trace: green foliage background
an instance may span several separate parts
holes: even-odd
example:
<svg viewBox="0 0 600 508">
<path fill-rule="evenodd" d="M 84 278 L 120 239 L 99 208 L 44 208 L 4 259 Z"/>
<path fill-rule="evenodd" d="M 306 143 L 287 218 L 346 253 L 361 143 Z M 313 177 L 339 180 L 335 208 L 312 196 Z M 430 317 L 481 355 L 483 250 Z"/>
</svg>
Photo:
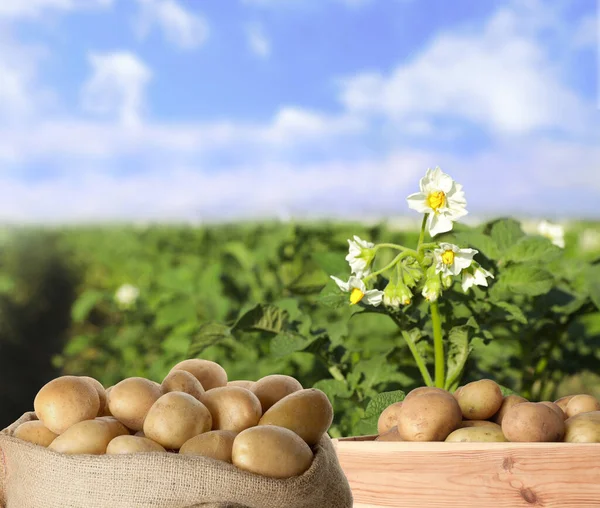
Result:
<svg viewBox="0 0 600 508">
<path fill-rule="evenodd" d="M 3 255 L 0 270 L 0 321 L 8 323 L 6 315 L 17 300 L 44 307 L 59 320 L 65 315 L 65 300 L 73 322 L 57 328 L 51 339 L 56 350 L 48 350 L 48 379 L 57 372 L 95 376 L 107 387 L 126 377 L 141 376 L 160 381 L 176 362 L 194 355 L 220 362 L 232 379 L 257 379 L 267 374 L 282 373 L 297 377 L 305 387 L 318 386 L 330 396 L 337 414 L 331 435 L 367 434 L 373 427 L 374 404 L 367 405 L 377 393 L 409 389 L 423 384 L 395 324 L 386 316 L 375 313 L 357 315 L 358 309 L 343 306 L 334 309 L 318 303 L 320 293 L 329 282 L 328 274 L 346 277 L 347 239 L 355 235 L 371 240 L 416 245 L 418 233 L 393 230 L 385 225 L 322 223 L 272 223 L 225 225 L 196 228 L 184 226 L 120 226 L 65 228 L 51 231 L 29 230 L 18 234 L 38 238 L 38 243 L 28 248 L 38 253 L 18 269 L 8 261 L 17 253 L 13 231 L 2 232 Z M 487 376 L 531 398 L 557 397 L 567 390 L 599 394 L 600 354 L 600 312 L 586 299 L 586 312 L 560 322 L 548 315 L 550 304 L 535 298 L 522 306 L 530 318 L 527 326 L 520 324 L 517 309 L 491 341 L 476 341 L 462 382 Z M 544 269 L 554 274 L 554 287 L 568 279 L 570 291 L 563 291 L 562 305 L 571 304 L 577 313 L 577 297 L 571 290 L 582 262 L 596 262 L 600 249 L 581 250 L 582 231 L 600 229 L 598 224 L 581 224 L 568 231 L 566 249 L 559 265 L 547 264 Z M 44 267 L 70 283 L 77 298 L 71 307 L 67 291 L 52 297 L 28 289 Z M 127 309 L 117 306 L 113 293 L 125 282 L 140 288 L 140 296 L 135 305 Z M 8 342 L 20 341 L 25 348 L 40 348 L 24 335 L 0 333 L 0 357 Z M 269 304 L 286 314 L 285 335 L 275 313 L 272 319 L 262 319 L 269 308 L 257 304 Z M 27 354 L 22 354 L 22 369 L 28 369 Z M 308 335 L 313 337 L 311 344 L 297 343 Z M 61 263 L 59 268 L 45 260 L 58 258 Z M 0 380 L 0 398 L 8 385 Z M 464 227 L 462 235 L 479 234 Z M 425 339 L 418 347 L 430 347 Z M 36 381 L 35 393 L 43 380 Z"/>
</svg>

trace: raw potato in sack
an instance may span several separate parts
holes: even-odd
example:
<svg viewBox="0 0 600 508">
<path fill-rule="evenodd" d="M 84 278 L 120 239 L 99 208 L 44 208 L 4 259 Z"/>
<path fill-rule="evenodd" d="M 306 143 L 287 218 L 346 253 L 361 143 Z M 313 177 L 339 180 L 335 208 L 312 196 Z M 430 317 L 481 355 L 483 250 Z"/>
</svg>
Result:
<svg viewBox="0 0 600 508">
<path fill-rule="evenodd" d="M 159 452 L 127 455 L 69 455 L 54 452 L 45 448 L 13 437 L 14 430 L 22 423 L 36 419 L 35 413 L 29 412 L 0 433 L 0 507 L 8 508 L 193 508 L 351 508 L 353 503 L 349 484 L 340 466 L 330 438 L 326 434 L 314 449 L 315 457 L 309 469 L 302 475 L 286 479 L 275 479 L 246 472 L 228 463 L 198 456 Z"/>
</svg>

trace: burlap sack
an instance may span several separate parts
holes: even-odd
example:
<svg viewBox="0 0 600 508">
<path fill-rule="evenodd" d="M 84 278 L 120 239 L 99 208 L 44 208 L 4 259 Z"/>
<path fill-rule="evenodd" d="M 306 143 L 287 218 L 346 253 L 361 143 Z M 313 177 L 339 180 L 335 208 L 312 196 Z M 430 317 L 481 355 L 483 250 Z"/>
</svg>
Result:
<svg viewBox="0 0 600 508">
<path fill-rule="evenodd" d="M 16 422 L 0 433 L 0 507 L 7 508 L 209 508 L 350 508 L 353 504 L 349 484 L 340 466 L 330 438 L 325 436 L 315 450 L 315 458 L 309 470 L 300 476 L 282 480 L 269 478 L 245 472 L 228 463 L 198 456 L 184 456 L 172 453 L 150 453 L 126 455 L 63 455 L 12 437 L 13 432 L 20 423 L 36 419 L 35 413 L 26 413 Z"/>
</svg>

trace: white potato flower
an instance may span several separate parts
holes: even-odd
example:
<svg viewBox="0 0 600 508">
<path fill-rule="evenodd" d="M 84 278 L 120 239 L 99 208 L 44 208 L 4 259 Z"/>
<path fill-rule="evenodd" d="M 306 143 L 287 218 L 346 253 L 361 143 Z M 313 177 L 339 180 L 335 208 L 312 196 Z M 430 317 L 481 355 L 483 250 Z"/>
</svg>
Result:
<svg viewBox="0 0 600 508">
<path fill-rule="evenodd" d="M 538 228 L 538 232 L 540 235 L 550 239 L 553 244 L 561 248 L 565 248 L 564 233 L 564 229 L 561 225 L 557 224 L 552 224 L 544 220 L 539 223 Z"/>
<path fill-rule="evenodd" d="M 349 253 L 345 258 L 349 263 L 353 274 L 355 274 L 358 278 L 362 278 L 370 273 L 370 265 L 375 256 L 375 252 L 373 248 L 375 244 L 361 239 L 355 235 L 353 240 L 348 239 L 349 247 Z"/>
<path fill-rule="evenodd" d="M 138 288 L 130 284 L 124 284 L 117 289 L 114 297 L 117 303 L 125 307 L 129 306 L 135 303 L 139 296 L 140 292 Z"/>
<path fill-rule="evenodd" d="M 421 213 L 429 214 L 426 226 L 431 236 L 450 231 L 455 221 L 467 214 L 465 196 L 461 185 L 456 183 L 450 176 L 442 172 L 437 166 L 434 170 L 428 169 L 425 176 L 420 181 L 420 192 L 412 194 L 407 198 L 409 208 L 413 209 Z"/>
<path fill-rule="evenodd" d="M 454 276 L 458 275 L 461 271 L 469 267 L 473 261 L 473 257 L 478 251 L 470 248 L 462 249 L 455 245 L 442 242 L 439 248 L 433 250 L 436 266 L 436 273 L 441 273 L 443 277 L 452 275 Z"/>
<path fill-rule="evenodd" d="M 330 276 L 342 291 L 350 293 L 350 302 L 352 306 L 362 301 L 369 305 L 378 306 L 382 303 L 383 292 L 379 290 L 367 290 L 364 282 L 359 278 L 351 275 L 347 283 L 334 276 Z"/>
<path fill-rule="evenodd" d="M 461 284 L 464 292 L 466 293 L 468 289 L 475 285 L 482 286 L 488 286 L 487 278 L 494 278 L 493 274 L 479 266 L 475 267 L 476 268 L 471 267 L 463 271 Z"/>
</svg>

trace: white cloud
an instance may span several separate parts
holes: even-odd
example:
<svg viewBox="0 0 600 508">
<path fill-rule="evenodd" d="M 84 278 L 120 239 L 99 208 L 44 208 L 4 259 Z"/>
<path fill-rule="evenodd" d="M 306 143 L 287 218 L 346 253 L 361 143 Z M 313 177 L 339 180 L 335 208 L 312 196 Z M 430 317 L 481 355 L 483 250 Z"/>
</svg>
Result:
<svg viewBox="0 0 600 508">
<path fill-rule="evenodd" d="M 48 11 L 69 11 L 82 9 L 107 7 L 112 5 L 113 0 L 2 0 L 0 3 L 0 18 L 36 18 Z"/>
<path fill-rule="evenodd" d="M 505 8 L 498 11 L 486 24 L 483 30 L 458 33 L 445 33 L 435 38 L 427 48 L 410 61 L 399 65 L 388 76 L 377 72 L 359 74 L 342 81 L 341 101 L 350 110 L 361 114 L 385 116 L 400 124 L 443 119 L 468 121 L 500 134 L 521 134 L 539 130 L 578 125 L 584 112 L 580 100 L 561 83 L 559 73 L 531 32 L 544 22 L 547 27 L 548 20 L 536 18 L 533 25 L 526 22 L 517 8 Z M 530 9 L 535 2 L 524 2 Z"/>
<path fill-rule="evenodd" d="M 117 118 L 122 124 L 130 126 L 139 124 L 144 107 L 144 98 L 145 88 L 152 75 L 150 69 L 134 54 L 127 52 L 116 52 L 107 54 L 93 53 L 87 56 L 92 68 L 92 75 L 83 86 L 82 93 L 82 106 L 84 110 L 93 113 Z"/>
<path fill-rule="evenodd" d="M 262 26 L 257 24 L 252 24 L 247 27 L 246 32 L 250 49 L 256 55 L 262 58 L 266 58 L 270 56 L 271 52 L 271 45 L 263 30 Z"/>
<path fill-rule="evenodd" d="M 207 39 L 209 35 L 209 25 L 203 16 L 185 9 L 181 4 L 174 0 L 136 0 L 141 10 L 135 22 L 137 33 L 140 38 L 146 38 L 151 30 L 156 25 L 161 30 L 167 41 L 183 49 L 192 49 L 200 47 Z"/>
</svg>

